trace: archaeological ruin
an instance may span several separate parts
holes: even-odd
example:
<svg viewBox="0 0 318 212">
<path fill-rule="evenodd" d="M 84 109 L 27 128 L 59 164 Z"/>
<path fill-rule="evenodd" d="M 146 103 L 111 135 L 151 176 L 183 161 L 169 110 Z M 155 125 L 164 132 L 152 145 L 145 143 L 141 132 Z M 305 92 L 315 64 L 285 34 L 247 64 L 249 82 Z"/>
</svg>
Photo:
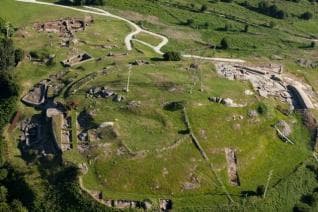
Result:
<svg viewBox="0 0 318 212">
<path fill-rule="evenodd" d="M 61 62 L 64 67 L 72 67 L 76 65 L 82 64 L 82 63 L 90 61 L 94 59 L 94 58 L 87 53 L 80 53 L 82 54 L 75 55 Z"/>
<path fill-rule="evenodd" d="M 300 107 L 304 109 L 309 109 L 315 107 L 315 103 L 312 102 L 317 98 L 311 87 L 305 83 L 301 83 L 295 80 L 290 78 L 288 75 L 283 73 L 283 68 L 279 65 L 275 65 L 271 64 L 266 66 L 246 66 L 227 63 L 216 63 L 217 73 L 222 76 L 230 80 L 248 80 L 252 84 L 253 88 L 260 96 L 265 98 L 269 97 L 273 97 L 283 102 L 287 102 L 292 109 Z"/>
<path fill-rule="evenodd" d="M 240 184 L 239 175 L 238 177 L 237 161 L 236 150 L 232 148 L 225 148 L 225 152 L 227 164 L 228 170 L 228 175 L 230 184 L 237 186 L 241 185 Z"/>
</svg>

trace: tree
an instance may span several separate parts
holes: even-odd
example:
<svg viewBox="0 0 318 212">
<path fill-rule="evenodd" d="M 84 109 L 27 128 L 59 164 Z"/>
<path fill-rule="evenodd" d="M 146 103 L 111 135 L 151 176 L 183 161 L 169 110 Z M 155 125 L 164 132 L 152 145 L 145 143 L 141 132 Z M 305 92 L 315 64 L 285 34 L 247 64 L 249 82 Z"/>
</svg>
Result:
<svg viewBox="0 0 318 212">
<path fill-rule="evenodd" d="M 315 48 L 316 44 L 315 40 L 314 42 L 313 40 L 310 45 L 311 48 Z"/>
<path fill-rule="evenodd" d="M 192 19 L 187 19 L 186 23 L 185 24 L 189 26 L 191 26 L 194 22 L 194 20 Z"/>
<path fill-rule="evenodd" d="M 302 203 L 299 203 L 295 204 L 295 205 L 293 209 L 294 212 L 309 212 L 311 208 L 310 207 L 308 204 Z"/>
<path fill-rule="evenodd" d="M 0 41 L 0 71 L 2 71 L 7 70 L 15 65 L 15 51 L 12 40 L 8 39 L 2 39 L 4 40 Z"/>
<path fill-rule="evenodd" d="M 15 62 L 16 66 L 21 60 L 22 62 L 24 55 L 24 51 L 21 49 L 15 49 L 15 53 L 14 51 L 15 57 Z"/>
<path fill-rule="evenodd" d="M 11 210 L 15 212 L 26 212 L 28 211 L 26 207 L 24 207 L 21 201 L 15 199 L 15 201 L 14 199 L 10 205 L 11 205 Z"/>
<path fill-rule="evenodd" d="M 310 12 L 306 12 L 302 14 L 301 13 L 300 18 L 304 20 L 308 20 L 312 18 L 313 16 L 314 15 Z"/>
<path fill-rule="evenodd" d="M 262 115 L 266 114 L 268 110 L 266 105 L 264 103 L 260 102 L 257 106 L 257 112 Z"/>
<path fill-rule="evenodd" d="M 263 195 L 265 191 L 265 186 L 263 185 L 259 185 L 256 190 L 256 194 L 259 196 L 263 196 Z"/>
<path fill-rule="evenodd" d="M 201 12 L 204 12 L 208 9 L 207 5 L 203 4 L 200 9 Z"/>
<path fill-rule="evenodd" d="M 8 173 L 7 169 L 2 168 L 1 170 L 0 168 L 0 181 L 3 181 L 6 177 L 7 179 Z"/>
<path fill-rule="evenodd" d="M 171 51 L 169 52 L 164 53 L 163 57 L 165 61 L 180 61 L 181 59 L 181 54 L 178 52 Z"/>
<path fill-rule="evenodd" d="M 7 191 L 6 187 L 2 186 L 0 186 L 0 202 L 6 202 L 7 195 L 8 191 Z"/>
<path fill-rule="evenodd" d="M 247 23 L 244 27 L 244 28 L 243 32 L 247 33 L 249 29 L 249 25 Z"/>
<path fill-rule="evenodd" d="M 226 23 L 224 27 L 224 31 L 229 31 L 234 27 L 230 24 Z"/>
<path fill-rule="evenodd" d="M 230 47 L 230 43 L 228 39 L 227 38 L 223 38 L 220 43 L 221 50 L 222 49 L 229 49 Z"/>
</svg>

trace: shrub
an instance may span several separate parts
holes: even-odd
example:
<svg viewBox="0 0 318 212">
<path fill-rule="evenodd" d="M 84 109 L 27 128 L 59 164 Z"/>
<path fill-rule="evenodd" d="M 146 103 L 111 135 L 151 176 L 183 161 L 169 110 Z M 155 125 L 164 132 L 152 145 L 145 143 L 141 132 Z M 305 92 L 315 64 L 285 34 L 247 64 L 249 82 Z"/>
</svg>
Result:
<svg viewBox="0 0 318 212">
<path fill-rule="evenodd" d="M 105 5 L 105 0 L 62 0 L 61 3 L 69 5 L 79 6 L 86 5 Z"/>
<path fill-rule="evenodd" d="M 312 18 L 313 16 L 314 15 L 310 12 L 306 12 L 302 14 L 301 13 L 300 18 L 304 20 L 308 20 Z"/>
<path fill-rule="evenodd" d="M 310 207 L 310 206 L 304 203 L 298 203 L 294 206 L 293 211 L 296 212 L 309 212 L 311 208 Z"/>
<path fill-rule="evenodd" d="M 229 49 L 231 47 L 230 44 L 229 40 L 227 38 L 223 38 L 220 43 L 221 50 L 222 49 Z"/>
<path fill-rule="evenodd" d="M 165 61 L 180 61 L 181 59 L 181 54 L 178 52 L 170 51 L 172 52 L 168 52 L 164 53 L 163 57 Z"/>
<path fill-rule="evenodd" d="M 259 185 L 258 187 L 257 185 L 256 193 L 258 196 L 262 196 L 265 192 L 265 186 L 263 185 Z"/>
<path fill-rule="evenodd" d="M 244 27 L 244 28 L 243 32 L 247 33 L 249 29 L 249 25 L 247 23 Z"/>
<path fill-rule="evenodd" d="M 313 206 L 315 204 L 316 200 L 312 194 L 306 194 L 308 195 L 303 195 L 301 198 L 301 200 L 302 202 L 307 204 L 311 206 Z"/>
<path fill-rule="evenodd" d="M 191 26 L 194 22 L 194 20 L 192 19 L 187 19 L 185 25 Z"/>
<path fill-rule="evenodd" d="M 205 4 L 201 6 L 200 11 L 203 12 L 204 12 L 208 9 L 207 4 L 206 6 Z"/>
<path fill-rule="evenodd" d="M 164 105 L 164 109 L 169 111 L 173 111 L 182 110 L 185 106 L 185 102 L 183 101 L 178 101 L 174 102 L 170 102 Z"/>
<path fill-rule="evenodd" d="M 257 112 L 262 115 L 266 114 L 268 110 L 267 106 L 263 103 L 259 103 L 257 106 Z"/>
<path fill-rule="evenodd" d="M 233 29 L 233 26 L 230 24 L 225 24 L 224 29 L 224 31 L 229 31 Z"/>
<path fill-rule="evenodd" d="M 21 60 L 22 62 L 23 56 L 24 58 L 24 53 L 22 49 L 16 49 L 14 53 L 15 55 L 15 62 L 16 66 Z"/>
</svg>

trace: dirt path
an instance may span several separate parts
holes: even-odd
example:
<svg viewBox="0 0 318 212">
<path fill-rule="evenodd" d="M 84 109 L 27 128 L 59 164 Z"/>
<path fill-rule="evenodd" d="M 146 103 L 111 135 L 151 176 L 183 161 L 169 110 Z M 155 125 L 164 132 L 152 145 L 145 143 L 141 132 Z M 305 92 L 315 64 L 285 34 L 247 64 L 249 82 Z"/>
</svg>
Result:
<svg viewBox="0 0 318 212">
<path fill-rule="evenodd" d="M 137 40 L 136 41 L 141 43 L 149 47 L 159 54 L 161 55 L 165 54 L 161 51 L 162 46 L 163 47 L 169 42 L 168 38 L 162 35 L 142 29 L 138 25 L 127 19 L 110 13 L 104 10 L 97 8 L 86 6 L 83 7 L 87 10 L 68 6 L 60 5 L 46 2 L 42 2 L 34 0 L 16 0 L 16 1 L 28 3 L 32 3 L 51 6 L 59 7 L 63 8 L 70 9 L 81 12 L 110 17 L 124 21 L 134 28 L 134 31 L 128 34 L 125 38 L 125 43 L 127 50 L 131 51 L 133 49 L 132 46 L 132 42 L 134 39 L 135 41 L 134 36 L 142 32 L 146 33 L 153 36 L 158 37 L 162 40 L 157 46 L 154 46 L 146 42 L 141 41 Z M 245 61 L 240 59 L 220 58 L 207 57 L 203 57 L 195 55 L 181 55 L 185 58 L 194 58 L 203 60 L 216 61 L 223 62 L 244 63 Z"/>
</svg>

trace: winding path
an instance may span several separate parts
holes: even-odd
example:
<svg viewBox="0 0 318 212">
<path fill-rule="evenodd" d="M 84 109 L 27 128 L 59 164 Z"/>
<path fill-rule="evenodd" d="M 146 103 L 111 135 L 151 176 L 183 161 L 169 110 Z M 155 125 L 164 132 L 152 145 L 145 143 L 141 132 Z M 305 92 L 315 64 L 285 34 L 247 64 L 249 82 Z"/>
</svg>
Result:
<svg viewBox="0 0 318 212">
<path fill-rule="evenodd" d="M 127 19 L 110 13 L 102 9 L 97 8 L 93 7 L 85 6 L 83 7 L 87 9 L 82 9 L 74 7 L 67 6 L 51 3 L 38 1 L 36 0 L 15 0 L 21 2 L 38 4 L 58 7 L 75 10 L 76 11 L 93 14 L 98 15 L 115 18 L 116 19 L 121 20 L 127 23 L 134 28 L 134 31 L 128 34 L 125 38 L 125 43 L 127 50 L 131 51 L 133 49 L 132 46 L 132 41 L 136 41 L 151 48 L 152 49 L 157 53 L 161 55 L 165 54 L 161 51 L 162 46 L 163 47 L 169 42 L 168 38 L 162 35 L 152 32 L 143 29 L 136 24 L 131 21 Z M 182 57 L 187 58 L 192 58 L 211 61 L 221 62 L 244 63 L 245 61 L 240 59 L 220 58 L 209 57 L 205 57 L 194 55 L 182 55 Z M 146 42 L 136 39 L 134 39 L 134 36 L 140 33 L 142 32 L 153 36 L 158 37 L 163 40 L 156 46 L 154 46 Z"/>
</svg>

